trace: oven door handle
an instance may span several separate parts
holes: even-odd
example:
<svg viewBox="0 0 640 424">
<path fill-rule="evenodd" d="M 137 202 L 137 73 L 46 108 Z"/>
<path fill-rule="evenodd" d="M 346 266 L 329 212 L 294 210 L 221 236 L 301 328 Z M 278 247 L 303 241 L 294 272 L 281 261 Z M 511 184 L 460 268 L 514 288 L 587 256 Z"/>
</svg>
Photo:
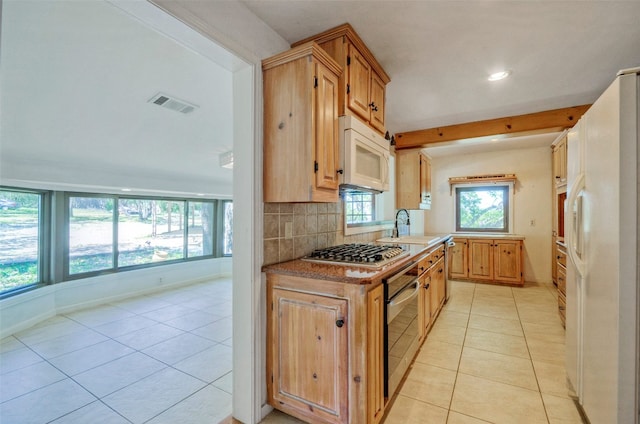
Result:
<svg viewBox="0 0 640 424">
<path fill-rule="evenodd" d="M 419 282 L 419 277 L 409 283 L 399 292 L 390 299 L 387 304 L 387 324 L 389 324 L 402 310 L 406 304 L 414 300 L 419 294 L 421 286 Z"/>
</svg>

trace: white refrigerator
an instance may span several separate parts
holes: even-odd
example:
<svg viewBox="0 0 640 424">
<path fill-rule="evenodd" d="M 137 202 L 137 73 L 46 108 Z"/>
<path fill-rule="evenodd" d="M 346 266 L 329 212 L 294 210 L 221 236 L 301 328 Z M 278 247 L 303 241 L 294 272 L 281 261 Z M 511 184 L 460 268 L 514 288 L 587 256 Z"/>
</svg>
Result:
<svg viewBox="0 0 640 424">
<path fill-rule="evenodd" d="M 568 134 L 567 202 L 565 209 L 565 240 L 568 252 L 566 298 L 566 364 L 568 379 L 576 393 L 578 401 L 591 424 L 640 424 L 638 403 L 639 359 L 639 306 L 638 243 L 639 211 L 638 207 L 640 91 L 639 68 L 620 72 L 615 80 Z"/>
</svg>

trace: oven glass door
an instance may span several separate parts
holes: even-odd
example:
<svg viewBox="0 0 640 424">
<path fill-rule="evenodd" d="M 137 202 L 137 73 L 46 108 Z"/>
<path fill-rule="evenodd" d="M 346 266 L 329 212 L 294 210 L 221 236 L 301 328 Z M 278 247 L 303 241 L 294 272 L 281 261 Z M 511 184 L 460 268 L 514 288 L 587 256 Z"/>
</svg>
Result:
<svg viewBox="0 0 640 424">
<path fill-rule="evenodd" d="M 385 396 L 392 396 L 405 373 L 418 348 L 419 329 L 418 320 L 418 297 L 420 289 L 420 285 L 417 277 L 413 276 L 409 282 L 392 297 L 388 299 L 386 313 L 387 317 L 386 340 L 387 350 Z"/>
</svg>

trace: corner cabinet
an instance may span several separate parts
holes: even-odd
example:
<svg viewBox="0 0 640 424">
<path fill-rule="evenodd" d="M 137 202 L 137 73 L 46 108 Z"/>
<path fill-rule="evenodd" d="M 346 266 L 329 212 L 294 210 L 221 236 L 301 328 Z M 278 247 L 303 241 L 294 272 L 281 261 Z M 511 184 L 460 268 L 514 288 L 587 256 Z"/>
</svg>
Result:
<svg viewBox="0 0 640 424">
<path fill-rule="evenodd" d="M 368 48 L 349 24 L 345 24 L 316 35 L 294 43 L 292 48 L 311 41 L 318 43 L 345 71 L 340 77 L 339 106 L 339 115 L 356 115 L 374 129 L 382 134 L 385 134 L 385 91 L 390 79 Z"/>
<path fill-rule="evenodd" d="M 396 209 L 431 209 L 431 159 L 419 149 L 413 149 L 409 150 L 396 150 Z"/>
<path fill-rule="evenodd" d="M 479 237 L 454 238 L 455 246 L 450 249 L 449 266 L 449 279 L 455 279 L 472 280 L 480 282 L 502 283 L 518 285 L 524 284 L 523 269 L 523 240 L 483 238 Z"/>
<path fill-rule="evenodd" d="M 337 202 L 339 181 L 338 116 L 338 84 L 342 69 L 328 54 L 315 43 L 311 42 L 262 61 L 264 88 L 264 168 L 263 180 L 264 202 Z"/>
<path fill-rule="evenodd" d="M 379 284 L 374 287 L 284 275 L 267 273 L 267 386 L 269 403 L 276 408 L 307 422 L 320 423 L 364 423 L 377 424 L 382 418 L 385 406 L 384 387 L 384 303 L 383 285 Z"/>
</svg>

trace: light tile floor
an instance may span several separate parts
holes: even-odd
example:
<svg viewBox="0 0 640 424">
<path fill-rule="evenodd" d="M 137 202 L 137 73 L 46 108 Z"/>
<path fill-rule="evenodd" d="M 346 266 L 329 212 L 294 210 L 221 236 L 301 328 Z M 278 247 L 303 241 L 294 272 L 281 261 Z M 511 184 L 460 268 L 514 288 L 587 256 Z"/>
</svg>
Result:
<svg viewBox="0 0 640 424">
<path fill-rule="evenodd" d="M 444 307 L 421 349 L 384 421 L 385 424 L 430 423 L 509 423 L 530 424 L 582 423 L 579 413 L 568 395 L 564 364 L 564 330 L 558 317 L 556 288 L 547 284 L 527 284 L 523 287 L 507 287 L 454 281 L 449 302 Z"/>
<path fill-rule="evenodd" d="M 527 284 L 523 287 L 509 287 L 453 281 L 450 299 L 443 309 L 416 358 L 384 419 L 384 424 L 479 424 L 483 423 L 528 424 L 581 424 L 582 420 L 573 402 L 569 397 L 565 378 L 564 355 L 564 331 L 557 313 L 557 292 L 554 286 L 547 284 Z M 270 423 L 300 423 L 296 419 L 274 410 L 264 421 Z"/>
<path fill-rule="evenodd" d="M 158 424 L 187 424 L 218 423 L 231 414 L 232 370 L 231 279 L 219 279 L 149 295 L 137 297 L 55 317 L 0 341 L 0 423 L 7 424 L 99 424 L 141 423 Z"/>
</svg>

